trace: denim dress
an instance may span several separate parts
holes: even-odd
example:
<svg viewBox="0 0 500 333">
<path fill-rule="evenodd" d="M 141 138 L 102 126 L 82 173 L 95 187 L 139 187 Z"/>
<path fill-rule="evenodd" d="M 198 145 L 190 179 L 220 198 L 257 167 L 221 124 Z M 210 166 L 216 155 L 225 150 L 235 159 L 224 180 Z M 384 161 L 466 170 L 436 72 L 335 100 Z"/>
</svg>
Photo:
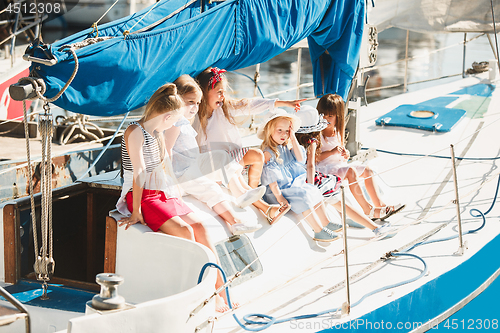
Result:
<svg viewBox="0 0 500 333">
<path fill-rule="evenodd" d="M 266 192 L 263 198 L 267 203 L 274 204 L 279 203 L 268 185 L 277 182 L 283 196 L 291 204 L 291 209 L 294 213 L 299 214 L 314 208 L 317 204 L 321 202 L 323 198 L 321 193 L 316 186 L 306 182 L 307 175 L 304 163 L 298 162 L 292 150 L 280 144 L 278 147 L 280 161 L 277 160 L 273 151 L 267 147 L 264 151 L 270 152 L 272 158 L 264 165 L 261 180 L 261 184 L 267 186 Z M 305 156 L 305 149 L 300 145 L 303 156 Z"/>
</svg>

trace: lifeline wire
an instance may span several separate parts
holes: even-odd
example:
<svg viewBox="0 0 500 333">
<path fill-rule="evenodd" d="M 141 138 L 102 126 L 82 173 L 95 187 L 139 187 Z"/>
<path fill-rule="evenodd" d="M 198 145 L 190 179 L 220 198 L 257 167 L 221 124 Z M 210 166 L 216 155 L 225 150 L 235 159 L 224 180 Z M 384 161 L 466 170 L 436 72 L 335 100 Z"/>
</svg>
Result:
<svg viewBox="0 0 500 333">
<path fill-rule="evenodd" d="M 260 314 L 256 313 L 243 316 L 243 320 L 247 323 L 243 323 L 236 317 L 236 313 L 232 315 L 240 327 L 246 330 L 255 332 L 264 330 L 275 324 L 296 320 L 315 318 L 330 313 L 340 311 L 340 308 L 334 308 L 316 313 L 296 316 L 280 319 L 264 314 Z M 406 256 L 415 258 L 421 261 L 424 266 L 424 268 L 418 276 L 393 284 L 379 288 L 368 293 L 361 297 L 357 302 L 353 303 L 351 307 L 357 306 L 368 297 L 380 292 L 413 282 L 419 279 L 427 274 L 427 265 L 423 259 L 416 255 L 408 253 L 391 252 L 391 256 Z M 198 281 L 200 283 L 205 270 L 209 266 L 215 267 L 220 271 L 224 281 L 226 283 L 227 279 L 224 270 L 219 265 L 212 263 L 206 263 L 201 270 Z M 233 308 L 228 291 L 226 286 L 226 292 L 228 305 L 232 311 Z M 250 319 L 253 317 L 269 320 L 267 321 L 261 321 Z M 259 327 L 249 327 L 246 325 L 262 325 Z"/>
<path fill-rule="evenodd" d="M 384 150 L 380 149 L 376 149 L 377 152 L 389 154 L 402 156 L 423 157 L 428 157 L 446 159 L 451 159 L 451 156 L 434 155 L 411 153 L 403 153 Z M 461 160 L 482 161 L 489 161 L 496 160 L 500 159 L 500 155 L 496 157 L 483 157 L 485 158 L 477 157 L 455 157 L 456 160 Z M 368 148 L 364 147 L 360 149 L 363 150 L 368 150 Z"/>
<path fill-rule="evenodd" d="M 486 222 L 485 217 L 493 208 L 496 202 L 500 185 L 500 175 L 499 175 L 496 189 L 493 201 L 489 209 L 484 213 L 479 210 L 475 208 L 471 209 L 468 213 L 473 217 L 482 217 L 482 224 L 478 228 L 471 230 L 463 232 L 462 235 L 471 234 L 469 233 L 474 233 L 480 230 L 485 226 Z M 439 239 L 423 241 L 424 242 L 417 243 L 403 251 L 409 251 L 418 246 L 437 242 L 450 240 L 458 237 L 459 234 Z M 477 215 L 474 214 L 477 213 Z"/>
<path fill-rule="evenodd" d="M 233 316 L 239 326 L 248 331 L 260 331 L 268 328 L 274 324 L 295 320 L 308 319 L 318 317 L 325 314 L 340 311 L 340 308 L 335 308 L 316 313 L 296 316 L 282 319 L 277 319 L 274 317 L 264 314 L 249 314 L 244 316 L 243 319 L 247 324 L 242 323 L 233 313 Z M 413 282 L 422 277 L 427 273 L 427 266 L 424 260 L 417 255 L 406 253 L 417 246 L 428 244 L 441 241 L 444 241 L 458 237 L 458 235 L 450 237 L 417 243 L 401 252 L 394 251 L 390 252 L 390 256 L 408 256 L 413 257 L 421 261 L 424 265 L 424 269 L 419 276 L 397 283 L 380 288 L 366 294 L 355 303 L 352 304 L 351 307 L 357 306 L 365 299 L 370 296 L 385 290 L 391 289 L 399 286 Z M 471 217 L 480 217 L 484 220 L 479 228 L 467 231 L 462 234 L 467 234 L 476 232 L 482 229 L 486 222 L 485 217 L 493 208 L 496 202 L 500 185 L 500 175 L 499 175 L 496 189 L 493 201 L 489 209 L 484 213 L 475 208 L 470 210 Z M 211 263 L 206 263 L 203 267 L 200 273 L 198 283 L 200 283 L 205 269 L 209 266 L 213 266 L 220 270 L 222 274 L 229 307 L 233 310 L 228 290 L 226 274 L 219 265 Z M 269 320 L 267 321 L 261 321 L 250 319 L 253 317 Z M 260 327 L 252 328 L 246 325 L 261 325 Z M 479 215 L 475 215 L 476 211 Z"/>
<path fill-rule="evenodd" d="M 90 172 L 100 159 L 107 150 L 113 141 L 127 118 L 130 112 L 130 111 L 125 114 L 125 115 L 122 120 L 117 129 L 110 140 L 108 142 L 106 146 L 105 146 L 97 157 L 92 164 L 87 170 L 87 171 L 80 176 L 75 182 L 80 180 L 85 177 L 86 174 Z"/>
</svg>

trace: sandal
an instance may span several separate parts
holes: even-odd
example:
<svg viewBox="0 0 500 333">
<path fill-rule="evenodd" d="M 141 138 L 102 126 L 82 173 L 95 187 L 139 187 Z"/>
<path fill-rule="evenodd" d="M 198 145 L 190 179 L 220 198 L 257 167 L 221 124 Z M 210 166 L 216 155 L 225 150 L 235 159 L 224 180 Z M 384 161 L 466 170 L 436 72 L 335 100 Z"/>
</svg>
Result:
<svg viewBox="0 0 500 333">
<path fill-rule="evenodd" d="M 279 206 L 277 205 L 270 205 L 266 212 L 266 217 L 269 224 L 271 225 L 276 222 L 284 215 L 290 210 L 291 206 L 290 204 L 285 205 L 281 204 Z M 271 211 L 273 207 L 278 207 L 278 214 L 273 217 L 271 217 Z"/>
<path fill-rule="evenodd" d="M 373 205 L 368 216 L 372 221 L 383 221 L 389 217 L 394 214 L 394 210 L 392 206 L 379 207 L 375 207 Z M 375 209 L 379 209 L 379 217 L 375 217 Z M 385 210 L 385 214 L 383 216 L 382 214 Z"/>
<path fill-rule="evenodd" d="M 405 208 L 405 204 L 396 204 L 398 205 L 390 206 L 380 207 L 381 210 L 380 213 L 385 210 L 385 215 L 378 217 L 380 218 L 376 218 L 375 219 L 374 214 L 376 207 L 372 207 L 371 211 L 370 212 L 369 217 L 374 221 L 378 220 L 383 221 L 390 217 L 391 216 L 399 212 L 403 209 Z"/>
<path fill-rule="evenodd" d="M 407 206 L 404 204 L 397 203 L 399 204 L 392 206 L 394 212 L 392 213 L 395 214 L 399 212 L 405 208 Z"/>
</svg>

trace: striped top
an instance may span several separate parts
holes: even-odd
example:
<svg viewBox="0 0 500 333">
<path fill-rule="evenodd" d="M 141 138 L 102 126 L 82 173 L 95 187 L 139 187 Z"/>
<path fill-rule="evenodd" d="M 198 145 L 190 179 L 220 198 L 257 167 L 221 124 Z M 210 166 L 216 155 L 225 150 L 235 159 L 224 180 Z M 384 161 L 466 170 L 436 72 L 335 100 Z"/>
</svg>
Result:
<svg viewBox="0 0 500 333">
<path fill-rule="evenodd" d="M 136 125 L 142 130 L 144 139 L 142 147 L 146 171 L 146 177 L 143 185 L 145 189 L 163 191 L 167 197 L 180 197 L 180 193 L 176 186 L 176 181 L 173 175 L 171 164 L 167 154 L 165 154 L 164 160 L 161 160 L 160 147 L 158 140 L 150 134 L 137 122 L 131 122 L 128 126 Z M 121 148 L 123 171 L 123 180 L 121 196 L 116 205 L 117 210 L 124 215 L 130 215 L 130 211 L 128 210 L 125 198 L 126 194 L 133 188 L 133 166 L 126 148 L 126 141 L 122 137 Z"/>
<path fill-rule="evenodd" d="M 158 140 L 150 134 L 137 122 L 131 122 L 129 126 L 132 125 L 137 125 L 143 132 L 144 139 L 143 148 L 143 155 L 145 164 L 146 172 L 151 174 L 157 166 L 161 164 L 160 154 L 160 150 Z M 123 170 L 133 171 L 133 166 L 131 161 L 126 147 L 125 136 L 122 136 L 121 147 L 121 151 Z"/>
</svg>

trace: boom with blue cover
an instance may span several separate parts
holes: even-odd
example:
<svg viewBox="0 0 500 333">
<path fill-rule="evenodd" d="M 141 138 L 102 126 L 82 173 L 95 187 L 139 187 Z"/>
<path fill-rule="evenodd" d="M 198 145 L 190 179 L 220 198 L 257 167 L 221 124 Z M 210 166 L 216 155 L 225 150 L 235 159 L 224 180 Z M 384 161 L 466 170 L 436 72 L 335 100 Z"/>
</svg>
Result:
<svg viewBox="0 0 500 333">
<path fill-rule="evenodd" d="M 71 111 L 84 114 L 107 116 L 125 113 L 143 106 L 158 87 L 167 82 L 171 82 L 184 73 L 195 76 L 209 66 L 233 70 L 264 62 L 283 52 L 304 38 L 308 38 L 314 77 L 315 93 L 318 97 L 327 93 L 337 93 L 346 99 L 358 63 L 365 8 L 364 0 L 233 0 L 201 5 L 197 1 L 177 0 L 162 0 L 149 8 L 127 17 L 98 27 L 98 36 L 112 38 L 75 50 L 80 65 L 77 75 L 66 91 L 54 104 Z M 47 86 L 46 98 L 53 97 L 66 83 L 74 68 L 74 59 L 67 50 L 60 50 L 62 46 L 79 42 L 97 35 L 90 28 L 50 45 L 32 45 L 28 51 L 34 57 L 45 59 L 54 57 L 58 63 L 52 67 L 33 62 L 31 70 L 44 79 Z M 125 36 L 124 31 L 131 31 Z"/>
</svg>

